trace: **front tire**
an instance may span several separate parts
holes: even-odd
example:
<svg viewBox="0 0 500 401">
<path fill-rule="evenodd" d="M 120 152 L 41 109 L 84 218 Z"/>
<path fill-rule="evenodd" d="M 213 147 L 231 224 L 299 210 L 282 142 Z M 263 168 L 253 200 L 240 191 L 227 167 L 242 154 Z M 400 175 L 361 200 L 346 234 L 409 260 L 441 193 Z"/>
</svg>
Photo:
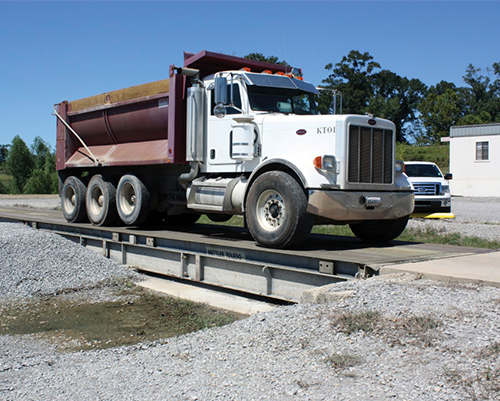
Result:
<svg viewBox="0 0 500 401">
<path fill-rule="evenodd" d="M 116 198 L 116 203 L 119 216 L 122 221 L 127 225 L 140 225 L 147 219 L 150 207 L 151 197 L 150 193 L 148 189 L 141 179 L 136 176 L 128 173 L 121 178 L 118 184 Z"/>
<path fill-rule="evenodd" d="M 313 216 L 306 211 L 307 205 L 307 198 L 302 188 L 296 180 L 287 173 L 280 171 L 271 171 L 263 174 L 255 180 L 250 189 L 246 204 L 246 221 L 249 230 L 254 239 L 263 246 L 275 248 L 288 248 L 296 246 L 304 242 L 309 234 L 313 225 Z"/>
<path fill-rule="evenodd" d="M 86 193 L 86 187 L 82 180 L 75 176 L 70 176 L 65 180 L 60 193 L 61 199 L 61 205 L 63 214 L 66 220 L 71 223 L 79 223 L 86 220 L 86 209 L 85 205 Z"/>
<path fill-rule="evenodd" d="M 112 179 L 97 174 L 92 177 L 87 187 L 86 204 L 87 215 L 91 223 L 95 225 L 102 226 L 110 225 L 115 221 L 117 216 L 116 197 L 116 186 Z"/>
<path fill-rule="evenodd" d="M 405 229 L 409 218 L 409 216 L 405 216 L 401 218 L 389 220 L 373 220 L 364 221 L 360 223 L 350 224 L 351 231 L 359 238 L 364 241 L 371 242 L 385 242 L 390 241 L 398 237 Z"/>
</svg>

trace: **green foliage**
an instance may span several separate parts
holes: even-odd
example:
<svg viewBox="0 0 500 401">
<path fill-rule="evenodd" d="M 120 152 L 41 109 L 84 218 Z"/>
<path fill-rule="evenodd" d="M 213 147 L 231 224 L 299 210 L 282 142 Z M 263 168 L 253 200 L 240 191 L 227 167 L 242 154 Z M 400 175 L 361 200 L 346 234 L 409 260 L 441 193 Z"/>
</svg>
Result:
<svg viewBox="0 0 500 401">
<path fill-rule="evenodd" d="M 362 53 L 354 49 L 335 65 L 331 63 L 325 67 L 331 74 L 321 82 L 324 88 L 342 92 L 343 114 L 371 114 L 391 120 L 396 124 L 397 142 L 411 142 L 420 145 L 437 144 L 443 136 L 448 136 L 452 125 L 470 125 L 500 122 L 500 63 L 494 63 L 492 68 L 486 68 L 485 72 L 470 64 L 463 77 L 466 87 L 457 87 L 452 83 L 443 81 L 429 88 L 419 80 L 402 77 L 389 70 L 383 70 L 368 52 Z M 321 92 L 318 101 L 318 108 L 321 114 L 331 113 L 333 96 L 331 92 Z"/>
<path fill-rule="evenodd" d="M 46 142 L 39 136 L 36 136 L 32 145 L 31 146 L 31 152 L 33 155 L 35 163 L 35 169 L 43 169 L 46 163 L 46 159 L 51 153 L 50 145 Z"/>
<path fill-rule="evenodd" d="M 414 126 L 418 119 L 418 106 L 427 93 L 427 86 L 417 79 L 409 79 L 398 75 L 387 70 L 383 70 L 375 76 L 375 94 L 370 100 L 367 109 L 368 113 L 393 121 L 396 126 L 396 141 L 401 142 L 406 141 L 406 137 L 413 135 Z"/>
<path fill-rule="evenodd" d="M 404 161 L 427 161 L 436 163 L 442 171 L 447 172 L 449 168 L 449 147 L 447 144 L 425 145 L 416 146 L 402 143 L 396 143 L 396 159 Z"/>
<path fill-rule="evenodd" d="M 322 82 L 322 86 L 331 89 L 335 89 L 341 92 L 343 97 L 343 113 L 348 114 L 364 114 L 368 105 L 369 100 L 374 94 L 375 76 L 373 71 L 380 68 L 380 64 L 374 61 L 372 56 L 368 52 L 362 53 L 356 50 L 352 50 L 347 56 L 344 56 L 340 62 L 334 65 L 331 63 L 324 67 L 332 73 Z M 329 108 L 331 104 L 319 104 L 320 112 L 325 113 L 325 109 Z"/>
<path fill-rule="evenodd" d="M 419 80 L 402 77 L 388 70 L 382 70 L 378 71 L 381 67 L 368 52 L 363 53 L 353 50 L 336 65 L 328 64 L 325 68 L 332 72 L 323 82 L 323 87 L 342 92 L 343 113 L 350 114 L 373 114 L 379 117 L 386 118 L 394 122 L 396 126 L 397 141 L 405 141 L 407 136 L 413 133 L 413 125 L 418 122 L 418 105 L 427 93 L 427 87 Z M 330 111 L 332 99 L 332 94 L 327 92 L 320 95 L 318 102 L 319 111 L 324 114 Z"/>
<path fill-rule="evenodd" d="M 26 144 L 18 135 L 13 140 L 7 161 L 7 167 L 13 178 L 12 183 L 12 192 L 16 194 L 22 193 L 25 185 L 32 173 L 35 164 L 33 156 Z"/>
<path fill-rule="evenodd" d="M 58 179 L 55 167 L 55 154 L 47 143 L 37 136 L 34 141 L 31 147 L 31 151 L 23 140 L 17 135 L 13 140 L 5 165 L 5 178 L 3 184 L 0 180 L 0 193 L 11 193 L 18 194 L 22 193 L 29 194 L 54 194 L 58 192 Z M 4 183 L 10 179 L 10 186 Z"/>
<path fill-rule="evenodd" d="M 5 161 L 6 161 L 8 156 L 9 150 L 10 145 L 0 145 L 0 167 L 2 166 Z"/>
<path fill-rule="evenodd" d="M 454 84 L 442 81 L 437 86 L 431 87 L 427 96 L 420 104 L 419 109 L 421 114 L 421 118 L 425 131 L 415 136 L 416 142 L 422 144 L 429 144 L 439 142 L 440 138 L 449 135 L 450 126 L 457 124 L 462 114 L 461 109 L 459 95 L 457 90 Z"/>
<path fill-rule="evenodd" d="M 261 53 L 258 53 L 254 52 L 256 53 L 251 53 L 244 56 L 244 58 L 264 62 L 286 66 L 290 66 L 287 62 L 283 60 L 281 62 L 278 57 L 274 56 L 265 56 Z"/>
<path fill-rule="evenodd" d="M 23 193 L 28 194 L 56 194 L 58 191 L 58 177 L 55 168 L 55 155 L 49 152 L 45 154 L 43 165 L 39 168 L 34 169 L 32 174 L 26 183 L 23 189 Z"/>
</svg>

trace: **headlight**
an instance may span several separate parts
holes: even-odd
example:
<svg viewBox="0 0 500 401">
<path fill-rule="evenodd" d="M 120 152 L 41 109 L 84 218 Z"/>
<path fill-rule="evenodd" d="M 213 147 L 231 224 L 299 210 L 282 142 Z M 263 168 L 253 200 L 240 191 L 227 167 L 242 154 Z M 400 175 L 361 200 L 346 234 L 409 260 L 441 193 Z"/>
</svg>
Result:
<svg viewBox="0 0 500 401">
<path fill-rule="evenodd" d="M 319 169 L 326 170 L 331 170 L 336 171 L 337 163 L 335 156 L 331 155 L 322 155 L 324 156 L 319 156 L 314 159 L 313 162 L 314 166 Z"/>
<path fill-rule="evenodd" d="M 404 171 L 404 162 L 399 160 L 395 162 L 395 172 L 398 173 L 403 173 Z"/>
<path fill-rule="evenodd" d="M 441 195 L 444 195 L 450 193 L 450 189 L 449 185 L 442 185 L 441 188 Z"/>
</svg>

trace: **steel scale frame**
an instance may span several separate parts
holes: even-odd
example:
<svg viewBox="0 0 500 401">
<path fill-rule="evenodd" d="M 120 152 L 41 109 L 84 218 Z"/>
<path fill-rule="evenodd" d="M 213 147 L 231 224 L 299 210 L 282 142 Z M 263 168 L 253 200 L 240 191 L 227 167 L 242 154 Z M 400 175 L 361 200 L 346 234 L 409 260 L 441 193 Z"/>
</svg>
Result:
<svg viewBox="0 0 500 401">
<path fill-rule="evenodd" d="M 217 241 L 205 242 L 175 238 L 175 236 L 156 236 L 144 231 L 114 227 L 106 228 L 83 224 L 56 223 L 37 219 L 16 218 L 3 216 L 0 220 L 6 222 L 22 222 L 36 229 L 51 231 L 121 264 L 133 267 L 138 270 L 198 283 L 291 302 L 299 302 L 303 291 L 321 286 L 352 279 L 369 277 L 377 272 L 361 263 L 320 259 L 309 255 L 302 255 L 265 249 L 254 249 L 236 241 L 217 243 Z"/>
</svg>

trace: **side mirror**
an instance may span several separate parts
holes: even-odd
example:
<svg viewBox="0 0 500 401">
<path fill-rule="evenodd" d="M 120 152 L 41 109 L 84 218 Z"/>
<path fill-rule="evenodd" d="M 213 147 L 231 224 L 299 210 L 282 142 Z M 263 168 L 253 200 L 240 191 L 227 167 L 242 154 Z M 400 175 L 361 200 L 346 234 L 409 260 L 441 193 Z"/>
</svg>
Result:
<svg viewBox="0 0 500 401">
<path fill-rule="evenodd" d="M 229 104 L 228 103 L 227 94 L 227 79 L 224 77 L 216 77 L 215 80 L 214 100 L 216 105 L 214 109 L 214 115 L 218 118 L 223 118 L 226 116 L 227 112 L 225 105 Z"/>
<path fill-rule="evenodd" d="M 444 179 L 447 180 L 451 180 L 453 178 L 453 174 L 451 173 L 447 173 L 446 175 L 445 173 Z"/>
<path fill-rule="evenodd" d="M 215 80 L 215 104 L 218 105 L 226 105 L 228 104 L 227 93 L 227 79 L 224 77 L 216 77 Z"/>
</svg>

